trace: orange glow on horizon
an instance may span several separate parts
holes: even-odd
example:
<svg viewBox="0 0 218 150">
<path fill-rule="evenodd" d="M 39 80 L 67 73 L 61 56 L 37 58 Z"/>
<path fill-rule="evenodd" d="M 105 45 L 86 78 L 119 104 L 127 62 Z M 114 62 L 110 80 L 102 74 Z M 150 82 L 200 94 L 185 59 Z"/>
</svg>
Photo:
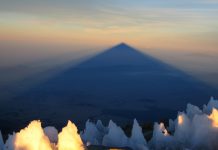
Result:
<svg viewBox="0 0 218 150">
<path fill-rule="evenodd" d="M 4 25 L 0 25 L 0 41 L 11 41 L 37 43 L 47 43 L 52 44 L 56 43 L 68 45 L 80 45 L 81 48 L 85 48 L 84 43 L 95 46 L 113 45 L 121 42 L 125 42 L 131 45 L 135 45 L 142 48 L 161 49 L 187 50 L 215 50 L 218 46 L 216 40 L 208 40 L 217 38 L 212 38 L 213 35 L 208 35 L 202 37 L 193 33 L 187 33 L 190 31 L 182 32 L 177 32 L 177 29 L 169 30 L 168 27 L 164 28 L 165 27 L 158 26 L 158 28 L 154 28 L 150 26 L 143 28 L 144 30 L 140 27 L 129 27 L 127 26 L 122 28 L 118 27 L 114 28 L 109 28 L 101 29 L 89 27 L 79 28 L 78 29 L 70 28 L 54 25 L 52 23 L 42 24 L 36 22 L 32 23 L 22 22 L 17 25 L 15 21 L 14 24 Z"/>
</svg>

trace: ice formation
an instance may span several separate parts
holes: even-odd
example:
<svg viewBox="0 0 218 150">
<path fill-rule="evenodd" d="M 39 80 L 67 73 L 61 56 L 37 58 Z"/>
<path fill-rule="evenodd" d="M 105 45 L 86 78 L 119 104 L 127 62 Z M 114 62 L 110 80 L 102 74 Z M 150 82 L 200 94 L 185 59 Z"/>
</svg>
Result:
<svg viewBox="0 0 218 150">
<path fill-rule="evenodd" d="M 149 147 L 152 149 L 157 149 L 155 150 L 162 149 L 171 150 L 178 149 L 203 150 L 214 150 L 218 149 L 218 145 L 217 141 L 218 137 L 218 110 L 216 109 L 218 105 L 218 101 L 212 98 L 211 99 L 208 104 L 203 106 L 203 111 L 202 111 L 196 106 L 194 106 L 190 104 L 187 105 L 186 113 L 184 112 L 180 112 L 177 117 L 174 121 L 170 120 L 169 123 L 169 130 L 174 132 L 170 135 L 169 135 L 163 124 L 155 124 L 154 127 L 153 135 L 152 139 L 149 143 Z"/>
<path fill-rule="evenodd" d="M 190 132 L 191 123 L 190 120 L 185 113 L 179 113 L 177 119 L 176 123 L 174 136 L 176 141 L 177 141 L 179 145 L 188 146 L 190 144 L 189 141 L 189 137 L 191 136 L 190 134 L 191 130 Z"/>
<path fill-rule="evenodd" d="M 82 137 L 84 144 L 85 142 L 87 146 L 90 145 L 100 145 L 102 141 L 103 136 L 102 135 L 102 134 L 98 129 L 95 124 L 91 122 L 88 120 L 86 123 L 85 129 L 82 133 L 81 131 L 81 139 Z"/>
<path fill-rule="evenodd" d="M 58 138 L 58 145 L 57 143 L 58 150 L 85 150 L 85 148 L 79 134 L 77 132 L 77 127 L 70 121 L 69 120 L 67 126 L 63 128 L 61 133 L 59 133 Z"/>
<path fill-rule="evenodd" d="M 108 127 L 108 134 L 105 135 L 103 139 L 102 145 L 107 146 L 122 147 L 128 146 L 128 139 L 123 130 L 119 127 L 111 120 L 110 121 Z"/>
<path fill-rule="evenodd" d="M 134 119 L 133 128 L 132 127 L 131 137 L 129 139 L 129 147 L 130 147 L 135 150 L 147 150 L 147 143 L 142 132 L 142 129 L 139 125 L 136 119 Z"/>
<path fill-rule="evenodd" d="M 191 119 L 194 119 L 192 118 L 196 115 L 198 115 L 202 114 L 202 110 L 200 110 L 200 108 L 191 104 L 187 104 L 186 112 L 188 117 Z"/>
<path fill-rule="evenodd" d="M 45 135 L 43 130 L 41 126 L 41 122 L 39 121 L 32 121 L 26 128 L 17 133 L 13 133 L 13 135 L 10 135 L 9 139 L 6 142 L 5 146 L 5 150 L 42 150 L 52 150 L 51 145 L 47 136 Z"/>
<path fill-rule="evenodd" d="M 212 97 L 211 97 L 209 102 L 208 103 L 208 104 L 203 106 L 203 112 L 208 114 L 211 113 L 212 109 L 214 108 L 218 109 L 218 101 L 216 100 Z"/>
<path fill-rule="evenodd" d="M 58 130 L 54 127 L 52 127 L 48 126 L 50 127 L 45 127 L 44 130 L 45 135 L 48 137 L 51 143 L 57 143 L 58 139 Z"/>
<path fill-rule="evenodd" d="M 4 146 L 3 138 L 0 130 L 0 150 L 3 150 Z"/>
<path fill-rule="evenodd" d="M 103 125 L 101 120 L 98 120 L 96 124 L 96 127 L 100 132 L 105 133 L 108 131 L 108 128 L 107 128 Z"/>
<path fill-rule="evenodd" d="M 17 133 L 13 133 L 13 134 L 9 136 L 4 146 L 3 150 L 85 150 L 85 148 L 81 139 L 78 133 L 77 134 L 77 129 L 75 125 L 71 122 L 69 121 L 66 127 L 63 128 L 61 133 L 58 134 L 57 130 L 53 127 L 48 127 L 44 128 L 44 132 L 41 126 L 41 122 L 39 121 L 32 121 L 26 128 Z"/>
<path fill-rule="evenodd" d="M 149 146 L 153 149 L 157 150 L 161 150 L 171 148 L 174 146 L 173 143 L 173 138 L 174 137 L 170 136 L 163 123 L 157 124 L 159 123 L 155 123 L 154 126 L 153 136 L 150 142 L 149 141 Z"/>
<path fill-rule="evenodd" d="M 53 127 L 47 127 L 43 129 L 40 121 L 32 121 L 28 126 L 17 133 L 8 136 L 5 145 L 0 131 L 0 150 L 85 150 L 86 148 L 84 145 L 88 144 L 93 145 L 102 145 L 112 147 L 129 147 L 135 150 L 206 150 L 218 150 L 218 101 L 213 98 L 211 98 L 208 104 L 203 106 L 202 111 L 199 107 L 189 104 L 188 104 L 185 112 L 179 112 L 177 118 L 173 120 L 169 119 L 169 127 L 165 127 L 164 123 L 155 123 L 151 140 L 146 142 L 141 128 L 136 120 L 134 120 L 131 136 L 128 139 L 123 130 L 112 121 L 110 121 L 108 127 L 104 127 L 101 121 L 97 121 L 96 124 L 88 120 L 86 123 L 86 127 L 79 136 L 77 128 L 72 122 L 69 121 L 66 127 L 64 127 L 60 133 Z"/>
</svg>

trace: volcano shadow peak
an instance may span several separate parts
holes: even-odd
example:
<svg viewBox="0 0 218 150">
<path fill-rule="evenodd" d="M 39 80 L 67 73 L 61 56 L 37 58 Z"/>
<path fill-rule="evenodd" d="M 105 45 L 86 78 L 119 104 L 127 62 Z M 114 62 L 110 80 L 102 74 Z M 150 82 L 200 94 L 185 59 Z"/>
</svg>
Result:
<svg viewBox="0 0 218 150">
<path fill-rule="evenodd" d="M 157 62 L 157 60 L 147 55 L 145 55 L 136 49 L 131 47 L 128 45 L 124 43 L 120 43 L 122 44 L 117 45 L 102 52 L 88 60 L 78 65 L 76 68 L 91 68 L 117 67 L 126 67 L 124 66 L 133 67 L 146 66 L 146 70 L 154 68 L 160 66 L 158 67 L 163 67 L 163 64 Z"/>
<path fill-rule="evenodd" d="M 164 118 L 171 118 L 174 112 L 184 108 L 188 102 L 198 105 L 201 105 L 207 101 L 210 96 L 216 94 L 213 89 L 183 72 L 151 56 L 142 53 L 136 49 L 124 43 L 122 43 L 100 53 L 81 63 L 63 72 L 41 84 L 35 87 L 28 92 L 16 98 L 17 103 L 15 108 L 26 112 L 30 111 L 31 113 L 26 119 L 44 118 L 45 122 L 51 122 L 54 124 L 62 126 L 65 121 L 71 118 L 79 125 L 84 123 L 88 118 L 93 119 L 101 119 L 106 121 L 112 119 L 120 123 L 136 118 L 139 120 L 147 120 L 145 119 L 158 120 Z"/>
</svg>

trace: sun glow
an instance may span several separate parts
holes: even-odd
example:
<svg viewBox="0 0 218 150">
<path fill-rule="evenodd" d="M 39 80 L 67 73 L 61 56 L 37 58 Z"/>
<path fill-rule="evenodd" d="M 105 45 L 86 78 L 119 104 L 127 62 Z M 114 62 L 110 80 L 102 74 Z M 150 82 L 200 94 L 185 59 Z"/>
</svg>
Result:
<svg viewBox="0 0 218 150">
<path fill-rule="evenodd" d="M 79 134 L 77 132 L 77 127 L 70 121 L 69 120 L 67 126 L 63 128 L 61 133 L 59 133 L 58 138 L 58 150 L 85 150 L 84 146 Z"/>
<path fill-rule="evenodd" d="M 178 117 L 178 124 L 181 125 L 182 124 L 184 120 L 183 121 L 183 117 L 184 116 L 180 115 Z"/>
<path fill-rule="evenodd" d="M 42 128 L 41 126 L 41 122 L 39 121 L 32 121 L 26 128 L 21 130 L 20 132 L 16 134 L 14 143 L 15 149 L 16 150 L 52 150 L 49 139 L 48 138 L 44 133 Z"/>
<path fill-rule="evenodd" d="M 214 108 L 213 108 L 212 112 L 210 116 L 207 117 L 212 120 L 212 123 L 213 127 L 217 127 L 218 129 L 218 110 Z"/>
<path fill-rule="evenodd" d="M 160 123 L 160 130 L 162 130 L 162 133 L 165 135 L 163 136 L 168 136 L 169 134 L 165 127 L 163 123 Z"/>
<path fill-rule="evenodd" d="M 4 150 L 11 150 L 11 148 L 14 150 L 85 150 L 85 146 L 84 146 L 79 134 L 76 132 L 78 131 L 76 126 L 70 121 L 69 120 L 67 126 L 62 129 L 62 130 L 63 131 L 58 134 L 58 143 L 51 143 L 49 139 L 45 133 L 41 125 L 41 121 L 32 121 L 28 126 L 17 133 L 12 137 L 12 141 L 13 147 L 6 147 L 6 149 Z"/>
</svg>

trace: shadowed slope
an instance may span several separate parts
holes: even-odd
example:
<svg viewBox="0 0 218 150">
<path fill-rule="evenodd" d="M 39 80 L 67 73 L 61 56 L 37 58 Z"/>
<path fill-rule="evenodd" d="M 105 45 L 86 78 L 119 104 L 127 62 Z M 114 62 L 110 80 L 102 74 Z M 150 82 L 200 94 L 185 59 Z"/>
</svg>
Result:
<svg viewBox="0 0 218 150">
<path fill-rule="evenodd" d="M 188 102 L 199 105 L 205 103 L 211 95 L 218 94 L 205 85 L 182 72 L 150 56 L 143 54 L 137 50 L 123 43 L 122 43 L 97 55 L 82 63 L 61 73 L 55 77 L 23 94 L 22 96 L 16 98 L 16 103 L 13 109 L 21 111 L 17 114 L 21 116 L 15 119 L 28 120 L 39 118 L 44 119 L 47 124 L 51 123 L 61 127 L 67 119 L 72 119 L 78 124 L 83 123 L 89 118 L 107 120 L 112 119 L 122 123 L 130 120 L 136 117 L 139 120 L 157 120 L 163 118 L 171 118 L 174 111 L 184 108 Z"/>
</svg>

